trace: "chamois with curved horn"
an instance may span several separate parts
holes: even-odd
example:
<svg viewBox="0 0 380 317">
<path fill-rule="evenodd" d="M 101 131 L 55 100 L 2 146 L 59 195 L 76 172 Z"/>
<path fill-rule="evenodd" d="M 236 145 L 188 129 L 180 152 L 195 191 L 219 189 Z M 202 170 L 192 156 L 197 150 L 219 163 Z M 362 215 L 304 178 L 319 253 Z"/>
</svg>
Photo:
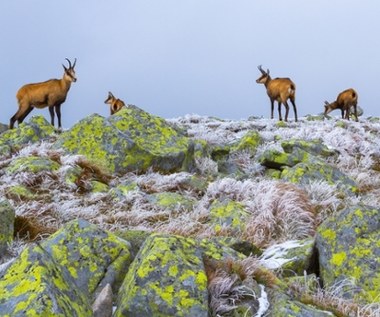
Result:
<svg viewBox="0 0 380 317">
<path fill-rule="evenodd" d="M 54 127 L 54 110 L 58 118 L 58 126 L 61 130 L 61 104 L 65 102 L 69 90 L 72 82 L 76 82 L 77 78 L 75 72 L 76 58 L 72 65 L 70 60 L 66 58 L 69 65 L 68 69 L 63 63 L 64 73 L 62 79 L 52 79 L 44 82 L 28 84 L 21 87 L 18 91 L 16 97 L 18 101 L 18 110 L 10 120 L 10 129 L 14 128 L 14 123 L 18 120 L 18 124 L 22 123 L 28 114 L 35 108 L 49 108 L 51 119 L 51 123 Z"/>
<path fill-rule="evenodd" d="M 125 107 L 125 103 L 120 99 L 115 98 L 113 94 L 110 92 L 109 91 L 107 99 L 103 102 L 106 104 L 109 104 L 110 106 L 110 111 L 111 115 L 115 114 L 117 112 L 122 108 Z"/>
<path fill-rule="evenodd" d="M 357 92 L 353 89 L 351 88 L 345 90 L 338 95 L 336 101 L 330 103 L 327 101 L 325 101 L 325 109 L 324 114 L 325 116 L 332 111 L 336 109 L 340 109 L 341 111 L 342 119 L 346 119 L 349 120 L 350 112 L 351 108 L 353 108 L 353 112 L 357 122 L 358 122 L 357 108 L 358 96 Z"/>
<path fill-rule="evenodd" d="M 289 99 L 293 106 L 295 117 L 295 121 L 298 121 L 296 104 L 295 103 L 295 97 L 296 85 L 288 78 L 278 78 L 272 79 L 268 68 L 267 71 L 263 70 L 261 64 L 258 68 L 262 75 L 256 80 L 256 83 L 265 85 L 271 104 L 271 120 L 274 116 L 274 102 L 277 101 L 278 103 L 279 120 L 282 121 L 281 104 L 284 104 L 286 110 L 285 117 L 285 121 L 287 121 L 289 112 L 289 106 L 287 100 Z"/>
</svg>

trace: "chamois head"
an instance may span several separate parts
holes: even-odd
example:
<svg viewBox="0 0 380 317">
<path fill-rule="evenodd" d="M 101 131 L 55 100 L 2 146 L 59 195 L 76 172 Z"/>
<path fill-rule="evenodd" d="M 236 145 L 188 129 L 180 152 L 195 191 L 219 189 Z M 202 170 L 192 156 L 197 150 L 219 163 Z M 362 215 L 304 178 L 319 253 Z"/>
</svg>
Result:
<svg viewBox="0 0 380 317">
<path fill-rule="evenodd" d="M 62 64 L 62 65 L 64 69 L 64 78 L 69 81 L 74 82 L 78 81 L 77 80 L 74 68 L 76 64 L 76 58 L 75 58 L 73 66 L 68 58 L 64 58 L 68 61 L 69 67 L 70 68 L 64 67 L 66 66 Z"/>
<path fill-rule="evenodd" d="M 118 99 L 110 92 L 109 91 L 107 99 L 104 102 L 105 104 L 109 104 L 110 106 L 110 111 L 111 115 L 115 114 L 117 112 L 123 107 L 125 106 L 125 104 L 122 100 Z"/>
<path fill-rule="evenodd" d="M 259 64 L 258 68 L 262 75 L 256 80 L 256 84 L 257 83 L 265 84 L 268 80 L 269 78 L 270 80 L 270 72 L 268 68 L 267 71 L 263 70 L 262 66 L 260 65 Z"/>
</svg>

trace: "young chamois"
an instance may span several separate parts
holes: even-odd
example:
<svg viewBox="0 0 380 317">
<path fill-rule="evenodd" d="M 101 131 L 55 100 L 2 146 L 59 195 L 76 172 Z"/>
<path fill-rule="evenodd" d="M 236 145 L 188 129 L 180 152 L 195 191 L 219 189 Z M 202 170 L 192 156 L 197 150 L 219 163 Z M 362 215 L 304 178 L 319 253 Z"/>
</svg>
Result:
<svg viewBox="0 0 380 317">
<path fill-rule="evenodd" d="M 54 109 L 58 119 L 58 126 L 61 130 L 61 104 L 65 101 L 72 82 L 76 82 L 77 78 L 76 77 L 74 68 L 76 63 L 76 58 L 73 65 L 71 64 L 70 60 L 66 58 L 70 68 L 66 68 L 63 64 L 64 72 L 62 79 L 52 79 L 44 82 L 28 84 L 21 87 L 18 91 L 16 96 L 19 108 L 15 115 L 10 120 L 10 128 L 12 130 L 17 119 L 18 124 L 22 123 L 28 114 L 35 108 L 49 108 L 51 119 L 51 123 L 54 127 Z"/>
<path fill-rule="evenodd" d="M 117 112 L 122 108 L 126 105 L 125 104 L 122 100 L 115 98 L 113 94 L 110 92 L 109 91 L 107 99 L 104 102 L 105 104 L 109 104 L 110 106 L 110 111 L 111 115 L 115 114 Z"/>
<path fill-rule="evenodd" d="M 269 70 L 264 71 L 260 65 L 258 68 L 262 74 L 256 81 L 256 83 L 265 85 L 267 92 L 271 102 L 271 120 L 274 116 L 274 102 L 277 101 L 278 103 L 279 120 L 282 121 L 281 104 L 284 104 L 286 110 L 285 117 L 285 121 L 287 121 L 289 112 L 289 106 L 287 100 L 289 99 L 293 106 L 295 117 L 295 121 L 298 121 L 296 104 L 295 103 L 295 93 L 296 87 L 294 83 L 288 78 L 277 78 L 273 79 L 270 77 Z"/>
<path fill-rule="evenodd" d="M 358 94 L 357 93 L 353 88 L 345 90 L 339 94 L 335 102 L 330 103 L 327 101 L 325 101 L 325 110 L 324 114 L 325 116 L 332 111 L 336 109 L 340 109 L 341 111 L 342 119 L 346 119 L 349 120 L 350 112 L 352 106 L 353 108 L 355 117 L 357 122 L 358 122 L 357 108 Z"/>
</svg>

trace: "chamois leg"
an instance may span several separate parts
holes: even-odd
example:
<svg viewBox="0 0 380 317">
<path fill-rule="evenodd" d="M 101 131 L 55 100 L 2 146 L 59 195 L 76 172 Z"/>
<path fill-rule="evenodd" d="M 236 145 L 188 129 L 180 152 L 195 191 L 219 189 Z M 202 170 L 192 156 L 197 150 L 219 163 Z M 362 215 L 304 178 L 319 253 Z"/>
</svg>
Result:
<svg viewBox="0 0 380 317">
<path fill-rule="evenodd" d="M 279 117 L 279 121 L 282 121 L 281 106 L 281 102 L 278 102 L 278 109 Z"/>
<path fill-rule="evenodd" d="M 49 109 L 49 111 L 51 119 L 51 124 L 54 128 L 54 106 L 51 106 L 47 109 Z"/>
<path fill-rule="evenodd" d="M 345 111 L 342 107 L 341 111 L 342 119 L 346 118 L 345 117 Z"/>
<path fill-rule="evenodd" d="M 293 99 L 290 99 L 290 100 L 292 104 L 295 116 L 295 122 L 299 121 L 298 120 L 297 110 L 295 102 Z"/>
<path fill-rule="evenodd" d="M 25 118 L 33 109 L 33 107 L 26 108 L 27 110 L 22 111 L 22 107 L 21 106 L 17 112 L 16 112 L 14 116 L 11 117 L 10 122 L 10 129 L 12 129 L 14 128 L 14 124 L 17 120 L 18 124 L 22 123 Z"/>
<path fill-rule="evenodd" d="M 58 128 L 61 129 L 61 104 L 57 105 L 55 105 L 55 111 L 57 115 L 58 121 Z"/>
<path fill-rule="evenodd" d="M 274 117 L 274 100 L 272 99 L 270 99 L 271 103 L 271 119 L 275 118 Z"/>
<path fill-rule="evenodd" d="M 289 106 L 286 100 L 284 103 L 284 104 L 286 112 L 285 113 L 285 122 L 289 121 L 288 120 L 289 108 Z"/>
</svg>

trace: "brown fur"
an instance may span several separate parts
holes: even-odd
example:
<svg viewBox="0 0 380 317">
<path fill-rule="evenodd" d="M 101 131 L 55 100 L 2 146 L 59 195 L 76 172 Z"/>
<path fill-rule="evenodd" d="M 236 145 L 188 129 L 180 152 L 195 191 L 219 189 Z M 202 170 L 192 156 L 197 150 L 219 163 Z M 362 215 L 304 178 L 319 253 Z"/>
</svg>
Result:
<svg viewBox="0 0 380 317">
<path fill-rule="evenodd" d="M 125 104 L 121 99 L 116 99 L 110 91 L 107 98 L 104 102 L 105 104 L 109 104 L 110 106 L 110 111 L 111 115 L 115 114 L 117 112 L 126 105 Z"/>
<path fill-rule="evenodd" d="M 351 88 L 351 89 L 344 90 L 344 91 L 340 93 L 335 101 L 331 103 L 325 101 L 325 110 L 324 114 L 325 116 L 332 111 L 336 109 L 340 109 L 341 111 L 342 119 L 346 119 L 349 120 L 350 110 L 351 107 L 355 108 L 354 109 L 354 114 L 357 122 L 358 121 L 357 108 L 358 96 L 355 90 Z"/>
<path fill-rule="evenodd" d="M 296 104 L 295 103 L 295 97 L 296 85 L 288 78 L 278 78 L 272 79 L 269 74 L 269 69 L 265 72 L 260 65 L 258 68 L 262 74 L 256 81 L 256 82 L 260 84 L 264 84 L 267 90 L 267 93 L 270 99 L 271 103 L 271 120 L 274 116 L 274 102 L 277 101 L 278 103 L 279 120 L 282 121 L 281 108 L 281 104 L 284 104 L 286 110 L 285 117 L 285 121 L 287 121 L 289 112 L 289 106 L 287 100 L 289 99 L 293 106 L 294 111 L 295 115 L 295 121 L 298 121 Z"/>
<path fill-rule="evenodd" d="M 61 105 L 65 101 L 72 82 L 76 81 L 74 66 L 75 67 L 76 59 L 72 66 L 71 63 L 68 59 L 66 59 L 69 63 L 69 68 L 66 68 L 63 64 L 64 72 L 62 79 L 52 79 L 44 82 L 28 84 L 21 87 L 18 91 L 16 96 L 19 108 L 15 115 L 10 120 L 10 129 L 14 128 L 14 123 L 18 120 L 18 124 L 22 123 L 26 116 L 35 108 L 44 108 L 48 106 L 51 118 L 51 123 L 54 127 L 54 109 L 58 118 L 58 125 L 61 129 L 61 113 L 60 109 Z"/>
</svg>

